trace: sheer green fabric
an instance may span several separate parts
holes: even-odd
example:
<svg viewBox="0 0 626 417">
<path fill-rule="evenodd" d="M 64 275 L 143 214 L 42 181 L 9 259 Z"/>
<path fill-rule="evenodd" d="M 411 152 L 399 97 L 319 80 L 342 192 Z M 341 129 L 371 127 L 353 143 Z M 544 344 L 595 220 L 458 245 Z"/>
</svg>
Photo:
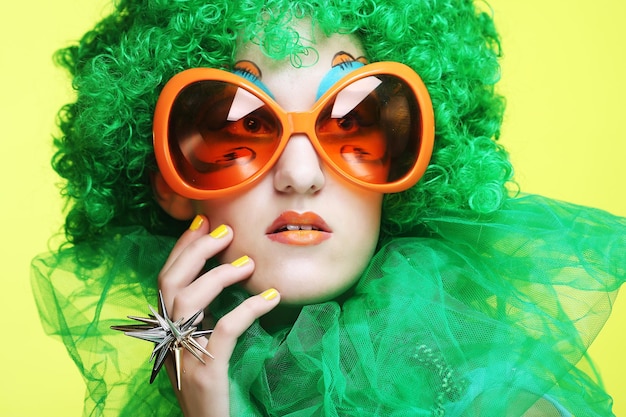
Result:
<svg viewBox="0 0 626 417">
<path fill-rule="evenodd" d="M 72 248 L 56 254 L 37 257 L 33 262 L 32 279 L 34 294 L 45 331 L 63 341 L 69 354 L 82 373 L 86 386 L 83 416 L 174 416 L 181 413 L 165 372 L 161 373 L 153 385 L 148 385 L 152 366 L 148 361 L 152 348 L 148 343 L 133 339 L 110 329 L 111 325 L 131 322 L 125 318 L 129 315 L 144 317 L 148 314 L 147 303 L 156 306 L 156 278 L 174 243 L 173 239 L 152 236 L 141 229 L 121 229 L 117 235 L 92 247 Z M 79 262 L 78 259 L 101 260 L 99 267 L 90 267 L 91 262 Z"/>
<path fill-rule="evenodd" d="M 427 219 L 430 236 L 396 238 L 379 251 L 345 302 L 332 301 L 304 307 L 292 327 L 269 332 L 256 322 L 240 339 L 230 364 L 232 415 L 241 416 L 521 416 L 527 409 L 544 410 L 542 415 L 568 415 L 557 407 L 575 415 L 611 416 L 611 399 L 597 382 L 584 371 L 586 350 L 608 317 L 615 296 L 626 275 L 626 220 L 601 211 L 531 196 L 512 200 L 505 209 L 488 218 L 471 220 L 453 214 Z M 137 231 L 121 231 L 119 237 L 110 241 L 104 252 L 110 254 L 105 265 L 93 270 L 76 268 L 75 249 L 34 260 L 34 289 L 46 331 L 61 337 L 87 382 L 86 415 L 173 415 L 180 414 L 164 371 L 151 387 L 148 382 L 151 365 L 147 361 L 151 346 L 109 330 L 110 324 L 119 324 L 127 314 L 146 315 L 146 303 L 155 304 L 155 276 L 174 242 Z M 232 287 L 210 307 L 219 318 L 247 296 L 241 291 Z"/>
</svg>

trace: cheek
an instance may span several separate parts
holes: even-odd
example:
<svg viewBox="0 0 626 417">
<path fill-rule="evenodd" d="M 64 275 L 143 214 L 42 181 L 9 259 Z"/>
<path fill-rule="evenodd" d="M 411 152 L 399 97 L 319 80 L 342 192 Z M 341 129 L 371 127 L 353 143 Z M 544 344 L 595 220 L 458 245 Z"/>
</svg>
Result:
<svg viewBox="0 0 626 417">
<path fill-rule="evenodd" d="M 353 226 L 353 236 L 352 240 L 354 245 L 353 250 L 354 262 L 359 265 L 359 275 L 369 262 L 377 246 L 380 229 L 380 217 L 381 211 L 380 206 L 370 206 L 354 216 L 355 222 Z"/>
<path fill-rule="evenodd" d="M 225 199 L 224 198 L 216 200 L 194 201 L 194 207 L 197 213 L 205 215 L 209 220 L 211 229 L 218 227 L 222 224 L 226 224 L 230 226 L 234 226 L 237 220 L 246 219 L 249 217 L 250 207 L 244 203 L 240 202 L 239 199 Z"/>
<path fill-rule="evenodd" d="M 334 201 L 336 210 L 343 212 L 343 221 L 350 225 L 355 233 L 359 235 L 367 241 L 377 240 L 379 232 L 382 208 L 382 194 L 367 192 L 352 194 L 350 199 L 345 199 L 339 198 Z"/>
<path fill-rule="evenodd" d="M 337 254 L 337 261 L 350 276 L 359 276 L 368 264 L 374 252 L 378 242 L 382 205 L 382 194 L 357 194 L 356 199 L 345 201 L 337 200 L 337 206 L 343 208 L 343 216 L 339 221 L 340 229 L 337 237 L 341 240 L 341 247 Z"/>
<path fill-rule="evenodd" d="M 258 202 L 267 199 L 250 192 L 246 194 L 235 198 L 201 201 L 196 203 L 195 210 L 208 218 L 211 230 L 223 224 L 230 226 L 233 232 L 233 239 L 223 252 L 217 254 L 217 258 L 223 263 L 228 263 L 244 255 L 255 257 L 259 252 L 259 247 L 265 243 L 265 229 L 270 223 L 268 219 L 273 219 L 262 210 Z"/>
</svg>

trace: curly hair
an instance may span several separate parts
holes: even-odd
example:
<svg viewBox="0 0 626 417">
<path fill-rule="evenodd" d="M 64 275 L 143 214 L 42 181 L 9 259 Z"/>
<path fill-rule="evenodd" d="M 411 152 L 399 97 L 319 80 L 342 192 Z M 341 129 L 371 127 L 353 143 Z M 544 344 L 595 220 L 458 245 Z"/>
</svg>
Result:
<svg viewBox="0 0 626 417">
<path fill-rule="evenodd" d="M 193 67 L 229 67 L 233 62 L 236 46 L 243 41 L 255 42 L 272 58 L 290 57 L 295 66 L 306 49 L 290 22 L 309 16 L 315 26 L 326 35 L 334 33 L 355 34 L 361 41 L 370 62 L 389 60 L 408 64 L 422 77 L 431 95 L 436 119 L 436 143 L 431 163 L 424 177 L 417 185 L 402 193 L 386 195 L 383 203 L 382 238 L 404 233 L 419 225 L 423 217 L 450 210 L 479 215 L 497 210 L 507 198 L 506 183 L 511 179 L 512 171 L 506 152 L 497 144 L 505 102 L 496 92 L 494 86 L 499 78 L 500 43 L 490 12 L 481 11 L 471 0 L 241 0 L 118 0 L 113 13 L 101 21 L 76 44 L 56 52 L 57 63 L 69 70 L 77 96 L 76 101 L 63 107 L 59 114 L 60 137 L 55 139 L 56 151 L 52 166 L 64 180 L 63 193 L 70 202 L 65 228 L 68 242 L 76 244 L 90 240 L 118 226 L 141 225 L 153 233 L 178 236 L 185 226 L 162 211 L 153 196 L 149 173 L 157 170 L 152 148 L 152 116 L 159 92 L 167 80 L 180 71 Z"/>
</svg>

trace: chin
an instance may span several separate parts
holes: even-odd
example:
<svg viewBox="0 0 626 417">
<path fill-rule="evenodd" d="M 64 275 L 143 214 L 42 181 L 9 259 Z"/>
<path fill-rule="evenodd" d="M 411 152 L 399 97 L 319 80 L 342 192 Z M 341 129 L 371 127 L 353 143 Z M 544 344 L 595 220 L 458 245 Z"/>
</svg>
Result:
<svg viewBox="0 0 626 417">
<path fill-rule="evenodd" d="M 320 303 L 339 298 L 351 289 L 358 281 L 358 277 L 347 282 L 345 286 L 339 287 L 321 288 L 322 284 L 313 286 L 305 285 L 316 281 L 311 280 L 305 284 L 294 282 L 280 283 L 275 280 L 261 281 L 266 284 L 260 284 L 254 281 L 254 276 L 249 281 L 244 284 L 245 290 L 252 294 L 258 294 L 269 288 L 274 288 L 278 290 L 281 296 L 281 305 L 292 306 L 301 306 Z"/>
<path fill-rule="evenodd" d="M 344 293 L 332 294 L 333 295 L 326 294 L 322 294 L 314 296 L 309 295 L 291 294 L 286 294 L 284 297 L 281 291 L 281 299 L 280 304 L 288 306 L 302 306 L 321 303 L 332 300 L 338 297 Z"/>
</svg>

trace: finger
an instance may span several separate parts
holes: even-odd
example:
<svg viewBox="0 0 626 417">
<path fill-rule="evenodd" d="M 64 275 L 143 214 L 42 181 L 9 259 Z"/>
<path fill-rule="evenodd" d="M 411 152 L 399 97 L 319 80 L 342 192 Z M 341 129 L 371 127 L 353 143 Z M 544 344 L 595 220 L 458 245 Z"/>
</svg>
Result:
<svg viewBox="0 0 626 417">
<path fill-rule="evenodd" d="M 180 255 L 186 250 L 189 245 L 208 234 L 212 237 L 216 239 L 230 235 L 232 238 L 232 230 L 224 225 L 221 225 L 217 227 L 209 233 L 209 223 L 207 219 L 204 215 L 196 215 L 190 226 L 180 237 L 174 246 L 161 270 L 164 273 L 168 273 L 167 272 L 177 260 Z"/>
<path fill-rule="evenodd" d="M 249 277 L 254 270 L 254 261 L 246 255 L 229 264 L 224 264 L 212 269 L 199 277 L 189 285 L 177 291 L 172 299 L 171 314 L 174 319 L 190 317 L 198 311 L 204 309 L 208 305 L 226 288 Z M 202 319 L 201 315 L 198 319 L 198 322 Z"/>
<path fill-rule="evenodd" d="M 163 286 L 167 285 L 171 287 L 178 288 L 184 287 L 196 278 L 197 274 L 204 266 L 207 260 L 226 248 L 231 243 L 233 236 L 232 230 L 228 226 L 222 225 L 208 234 L 192 236 L 190 240 L 172 261 L 167 269 L 160 274 L 160 278 L 163 279 Z M 190 271 L 195 271 L 196 275 L 190 277 Z"/>
<path fill-rule="evenodd" d="M 191 239 L 172 261 L 167 269 L 160 272 L 158 279 L 158 286 L 162 290 L 166 306 L 171 307 L 173 295 L 193 282 L 204 267 L 207 260 L 211 258 L 221 251 L 225 249 L 232 240 L 233 235 L 231 229 L 226 226 L 220 226 L 212 232 L 208 234 L 197 236 Z"/>
<path fill-rule="evenodd" d="M 257 319 L 277 306 L 280 300 L 280 295 L 274 288 L 249 298 L 218 321 L 214 330 L 209 338 L 201 337 L 194 339 L 211 354 L 213 358 L 204 358 L 204 364 L 187 351 L 182 350 L 182 377 L 187 381 L 182 383 L 186 386 L 185 393 L 190 393 L 189 389 L 199 388 L 217 381 L 216 375 L 227 374 L 228 364 L 237 340 L 250 326 Z M 173 361 L 167 361 L 165 365 L 173 385 L 177 386 Z M 214 393 L 216 387 L 212 387 L 210 391 Z"/>
<path fill-rule="evenodd" d="M 262 293 L 251 297 L 247 299 L 237 307 L 220 319 L 217 323 L 208 341 L 207 349 L 220 363 L 227 363 L 231 356 L 238 339 L 252 324 L 254 321 L 270 311 L 278 305 L 280 301 L 280 295 L 276 289 L 269 289 Z"/>
<path fill-rule="evenodd" d="M 162 269 L 162 272 L 166 272 L 184 249 L 186 248 L 188 244 L 200 237 L 207 234 L 209 229 L 209 223 L 206 217 L 202 215 L 197 215 L 192 222 L 187 230 L 180 236 L 169 255 Z"/>
</svg>

